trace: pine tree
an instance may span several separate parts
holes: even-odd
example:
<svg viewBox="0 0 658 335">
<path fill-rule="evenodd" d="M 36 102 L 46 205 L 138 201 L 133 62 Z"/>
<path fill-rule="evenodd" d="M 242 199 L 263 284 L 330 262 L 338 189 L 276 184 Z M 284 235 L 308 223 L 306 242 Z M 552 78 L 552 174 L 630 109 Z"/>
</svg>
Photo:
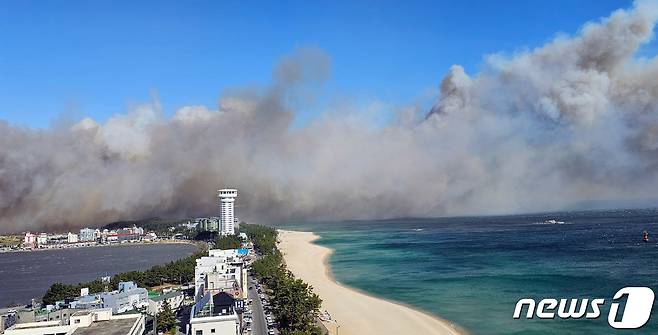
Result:
<svg viewBox="0 0 658 335">
<path fill-rule="evenodd" d="M 176 326 L 176 321 L 174 313 L 166 299 L 163 303 L 162 310 L 158 313 L 157 318 L 157 328 L 159 331 L 168 332 Z"/>
</svg>

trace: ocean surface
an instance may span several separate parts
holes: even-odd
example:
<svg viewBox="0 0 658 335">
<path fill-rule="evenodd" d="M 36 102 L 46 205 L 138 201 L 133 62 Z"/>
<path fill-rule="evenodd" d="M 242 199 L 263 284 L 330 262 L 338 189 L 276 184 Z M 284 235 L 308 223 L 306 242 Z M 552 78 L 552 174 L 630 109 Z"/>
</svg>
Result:
<svg viewBox="0 0 658 335">
<path fill-rule="evenodd" d="M 615 330 L 608 325 L 607 317 L 614 293 L 626 286 L 648 286 L 658 293 L 658 209 L 641 210 L 590 211 L 508 216 L 393 220 L 297 223 L 280 226 L 289 229 L 314 231 L 322 237 L 317 243 L 335 249 L 330 262 L 336 280 L 372 295 L 404 303 L 452 321 L 473 334 L 658 334 L 658 317 L 652 317 L 644 327 L 638 330 Z M 516 301 L 523 298 L 534 298 L 538 301 L 544 298 L 604 298 L 606 302 L 599 319 L 512 319 Z M 642 242 L 642 233 L 646 230 L 652 234 L 648 243 Z M 558 219 L 566 224 L 540 224 L 548 219 Z M 658 313 L 655 302 L 653 313 Z"/>
<path fill-rule="evenodd" d="M 91 281 L 102 276 L 111 275 L 122 272 L 147 269 L 154 265 L 162 264 L 190 255 L 196 251 L 196 246 L 189 244 L 154 244 L 150 245 L 129 245 L 49 250 L 42 250 L 30 252 L 20 252 L 0 253 L 0 308 L 13 303 L 29 303 L 32 298 L 41 298 L 52 283 L 58 282 L 70 284 Z"/>
</svg>

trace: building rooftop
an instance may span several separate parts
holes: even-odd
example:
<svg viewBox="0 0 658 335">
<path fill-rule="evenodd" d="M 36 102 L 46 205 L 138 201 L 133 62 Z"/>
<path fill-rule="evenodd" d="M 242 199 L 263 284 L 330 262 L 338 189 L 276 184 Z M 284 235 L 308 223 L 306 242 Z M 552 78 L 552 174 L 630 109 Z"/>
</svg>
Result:
<svg viewBox="0 0 658 335">
<path fill-rule="evenodd" d="M 123 319 L 116 319 L 105 321 L 97 321 L 93 323 L 87 327 L 81 327 L 74 331 L 73 335 L 123 335 L 128 334 L 131 329 L 135 323 L 139 318 L 127 318 Z"/>
<path fill-rule="evenodd" d="M 77 311 L 76 311 L 70 314 L 70 316 L 78 316 L 85 315 L 90 313 L 90 311 L 86 309 L 82 309 Z M 104 311 L 109 309 L 97 309 L 97 311 Z M 109 310 L 111 310 L 110 308 Z"/>
<path fill-rule="evenodd" d="M 150 299 L 154 301 L 160 301 L 174 297 L 184 294 L 180 291 L 173 291 L 168 293 L 156 296 L 153 297 L 149 296 Z"/>
<path fill-rule="evenodd" d="M 234 300 L 231 296 L 224 292 L 221 292 L 214 295 L 207 294 L 192 308 L 193 318 L 198 318 L 218 316 L 234 315 Z"/>
</svg>

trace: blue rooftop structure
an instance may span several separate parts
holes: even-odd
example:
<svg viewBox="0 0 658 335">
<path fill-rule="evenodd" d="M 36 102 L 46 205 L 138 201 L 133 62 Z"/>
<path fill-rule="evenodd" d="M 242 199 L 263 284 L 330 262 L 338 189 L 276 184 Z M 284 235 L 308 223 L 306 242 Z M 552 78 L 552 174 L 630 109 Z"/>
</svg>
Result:
<svg viewBox="0 0 658 335">
<path fill-rule="evenodd" d="M 236 249 L 238 254 L 243 256 L 248 254 L 249 250 L 248 249 L 240 248 L 241 249 Z"/>
</svg>

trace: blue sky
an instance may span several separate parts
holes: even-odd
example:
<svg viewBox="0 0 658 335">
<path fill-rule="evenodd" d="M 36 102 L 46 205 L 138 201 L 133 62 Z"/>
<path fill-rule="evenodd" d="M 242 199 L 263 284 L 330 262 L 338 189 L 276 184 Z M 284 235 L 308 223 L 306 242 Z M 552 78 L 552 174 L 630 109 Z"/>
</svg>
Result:
<svg viewBox="0 0 658 335">
<path fill-rule="evenodd" d="M 332 58 L 332 75 L 323 94 L 327 96 L 342 96 L 361 102 L 382 101 L 388 104 L 401 105 L 418 102 L 437 90 L 441 78 L 452 64 L 462 64 L 470 74 L 476 72 L 484 55 L 499 52 L 508 53 L 541 45 L 560 32 L 574 34 L 584 22 L 609 15 L 614 9 L 630 7 L 631 1 L 584 0 L 462 1 L 194 1 L 32 1 L 9 0 L 0 2 L 0 118 L 20 126 L 43 128 L 63 117 L 76 119 L 87 115 L 102 122 L 113 114 L 126 112 L 129 106 L 149 101 L 155 92 L 168 115 L 184 105 L 206 105 L 214 108 L 223 89 L 236 87 L 268 84 L 275 63 L 296 48 L 310 46 L 322 48 Z M 316 106 L 300 112 L 297 122 L 302 123 L 314 118 L 323 108 Z"/>
</svg>

